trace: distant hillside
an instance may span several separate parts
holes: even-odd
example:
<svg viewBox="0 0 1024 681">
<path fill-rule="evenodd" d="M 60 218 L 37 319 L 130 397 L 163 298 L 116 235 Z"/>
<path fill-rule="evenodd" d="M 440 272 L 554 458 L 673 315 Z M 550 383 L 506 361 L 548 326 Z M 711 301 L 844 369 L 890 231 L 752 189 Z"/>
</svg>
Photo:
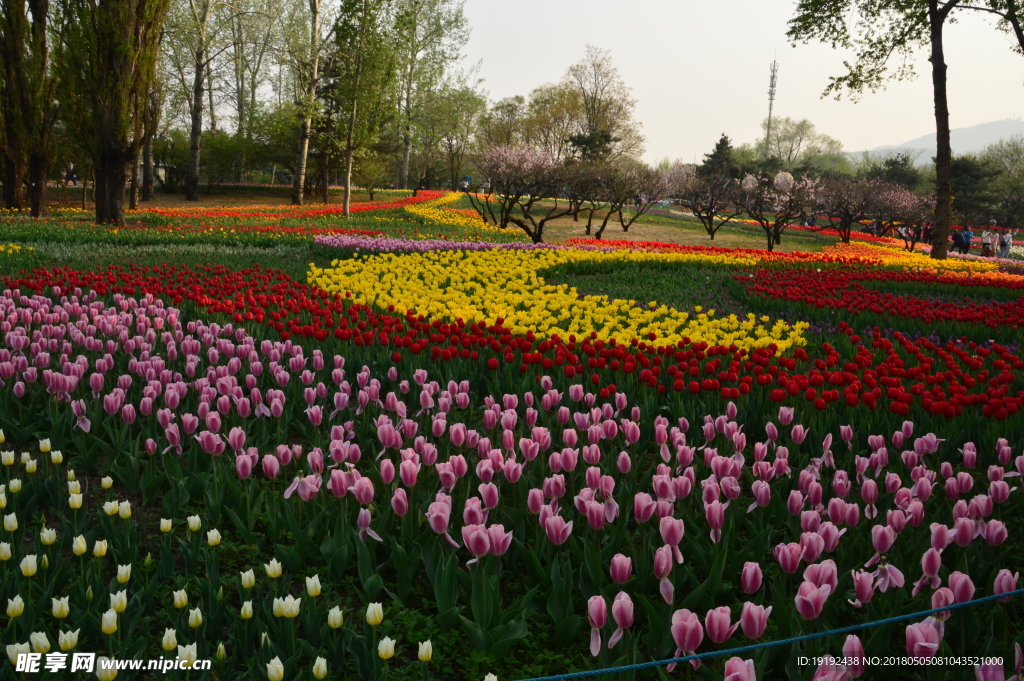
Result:
<svg viewBox="0 0 1024 681">
<path fill-rule="evenodd" d="M 951 144 L 954 154 L 960 154 L 977 152 L 1000 140 L 1024 134 L 1024 119 L 1006 119 L 963 128 L 951 129 Z M 917 160 L 919 164 L 929 164 L 936 153 L 935 133 L 933 132 L 902 144 L 877 147 L 867 152 L 872 155 L 884 155 L 892 152 L 909 151 L 918 154 Z"/>
</svg>

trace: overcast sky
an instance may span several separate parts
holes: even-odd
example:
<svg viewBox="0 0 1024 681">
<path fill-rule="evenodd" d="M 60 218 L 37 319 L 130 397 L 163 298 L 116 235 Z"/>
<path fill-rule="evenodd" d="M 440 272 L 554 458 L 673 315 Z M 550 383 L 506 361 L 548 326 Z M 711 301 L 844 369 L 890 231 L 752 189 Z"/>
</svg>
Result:
<svg viewBox="0 0 1024 681">
<path fill-rule="evenodd" d="M 820 98 L 830 75 L 842 74 L 844 54 L 817 44 L 793 47 L 786 40 L 786 24 L 796 4 L 790 0 L 467 0 L 465 11 L 473 33 L 464 52 L 466 65 L 481 62 L 480 75 L 492 100 L 527 92 L 539 85 L 560 80 L 569 65 L 581 58 L 588 43 L 610 51 L 614 62 L 637 101 L 636 114 L 647 141 L 645 158 L 651 162 L 664 157 L 692 161 L 711 149 L 721 133 L 726 132 L 736 144 L 753 141 L 760 134 L 759 123 L 767 115 L 769 67 L 774 57 L 780 62 L 775 115 L 810 119 L 821 131 L 842 141 L 847 152 L 904 142 L 935 131 L 929 64 L 922 53 L 917 60 L 917 79 L 890 83 L 885 91 L 866 95 L 857 103 Z M 981 16 L 968 16 L 946 29 L 946 58 L 952 128 L 1024 116 L 1024 57 L 1011 52 L 1012 38 L 995 30 L 993 22 Z"/>
</svg>

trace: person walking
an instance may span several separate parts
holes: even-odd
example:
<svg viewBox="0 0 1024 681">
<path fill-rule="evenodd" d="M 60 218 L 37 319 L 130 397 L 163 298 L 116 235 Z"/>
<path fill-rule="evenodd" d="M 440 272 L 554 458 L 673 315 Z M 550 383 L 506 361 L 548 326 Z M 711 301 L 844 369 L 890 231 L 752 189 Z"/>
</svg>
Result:
<svg viewBox="0 0 1024 681">
<path fill-rule="evenodd" d="M 972 228 L 972 224 L 969 220 L 961 231 L 963 238 L 963 243 L 961 253 L 964 254 L 968 254 L 974 234 Z"/>
<path fill-rule="evenodd" d="M 999 258 L 1009 258 L 1011 253 L 1014 237 L 1020 230 L 1014 229 L 1006 228 L 1000 236 L 999 241 Z"/>
<path fill-rule="evenodd" d="M 981 237 L 981 242 L 982 246 L 981 255 L 984 257 L 991 257 L 994 253 L 994 243 L 998 236 L 992 223 L 984 228 Z"/>
</svg>

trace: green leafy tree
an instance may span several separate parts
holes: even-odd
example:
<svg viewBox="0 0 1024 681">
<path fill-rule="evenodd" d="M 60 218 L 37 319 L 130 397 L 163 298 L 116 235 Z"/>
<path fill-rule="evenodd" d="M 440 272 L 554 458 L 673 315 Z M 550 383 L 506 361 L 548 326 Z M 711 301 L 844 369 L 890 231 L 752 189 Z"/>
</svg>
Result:
<svg viewBox="0 0 1024 681">
<path fill-rule="evenodd" d="M 702 177 L 723 177 L 733 174 L 735 163 L 733 156 L 733 148 L 729 137 L 723 133 L 711 153 L 704 155 L 704 160 L 696 169 L 697 174 Z"/>
<path fill-rule="evenodd" d="M 985 221 L 997 212 L 999 207 L 999 198 L 997 182 L 1001 173 L 1000 168 L 985 157 L 972 155 L 961 155 L 953 158 L 952 163 L 953 212 L 964 220 Z"/>
<path fill-rule="evenodd" d="M 21 162 L 26 164 L 31 216 L 37 217 L 48 214 L 46 191 L 48 176 L 54 153 L 54 126 L 56 107 L 54 103 L 57 75 L 50 65 L 49 25 L 50 13 L 49 0 L 24 0 L 1 3 L 0 12 L 0 103 L 3 109 L 2 119 L 4 156 L 12 161 L 12 173 L 4 178 L 5 192 L 11 195 L 6 202 L 8 207 L 16 207 L 21 173 L 17 170 Z"/>
<path fill-rule="evenodd" d="M 863 174 L 866 178 L 880 180 L 912 190 L 918 187 L 923 182 L 923 174 L 916 164 L 914 156 L 910 152 L 905 151 L 890 154 L 880 159 L 868 158 L 864 165 Z"/>
<path fill-rule="evenodd" d="M 399 187 L 408 188 L 414 141 L 418 139 L 417 130 L 431 94 L 442 85 L 446 68 L 458 60 L 461 48 L 466 44 L 468 37 L 462 0 L 398 0 L 395 27 L 394 47 L 398 61 L 398 88 L 400 127 L 403 142 L 399 172 Z M 420 142 L 427 141 L 427 147 L 420 152 L 430 152 L 429 144 L 437 138 L 433 135 L 419 135 Z"/>
<path fill-rule="evenodd" d="M 845 62 L 847 73 L 832 78 L 824 93 L 840 95 L 844 90 L 856 97 L 866 90 L 877 91 L 887 80 L 908 78 L 914 74 L 912 55 L 919 49 L 928 48 L 931 65 L 937 141 L 936 170 L 936 203 L 932 258 L 946 258 L 952 205 L 950 125 L 947 92 L 947 68 L 944 51 L 944 29 L 954 11 L 969 4 L 961 0 L 799 0 L 794 17 L 790 20 L 788 35 L 793 42 L 819 41 L 837 48 L 854 50 L 854 60 Z"/>
<path fill-rule="evenodd" d="M 96 223 L 122 222 L 124 215 L 124 195 L 127 182 L 127 167 L 135 161 L 142 137 L 141 124 L 146 103 L 154 78 L 159 50 L 159 42 L 169 0 L 60 0 L 62 24 L 57 32 L 63 37 L 56 55 L 57 67 L 62 75 L 60 100 L 71 109 L 68 119 L 75 121 L 90 151 L 95 171 Z"/>
<path fill-rule="evenodd" d="M 1007 140 L 1002 140 L 986 148 L 982 153 L 982 157 L 1000 171 L 995 183 L 995 188 L 999 198 L 998 215 L 1005 226 L 1014 227 L 1024 210 L 1024 136 L 1017 136 Z"/>
<path fill-rule="evenodd" d="M 357 153 L 373 144 L 377 139 L 382 120 L 389 115 L 394 102 L 391 95 L 396 73 L 396 63 L 393 51 L 393 35 L 388 25 L 390 0 L 345 0 L 335 30 L 336 53 L 330 88 L 326 89 L 327 97 L 335 103 L 341 118 L 345 162 L 344 181 L 344 214 L 349 217 L 350 209 L 353 165 Z"/>
</svg>

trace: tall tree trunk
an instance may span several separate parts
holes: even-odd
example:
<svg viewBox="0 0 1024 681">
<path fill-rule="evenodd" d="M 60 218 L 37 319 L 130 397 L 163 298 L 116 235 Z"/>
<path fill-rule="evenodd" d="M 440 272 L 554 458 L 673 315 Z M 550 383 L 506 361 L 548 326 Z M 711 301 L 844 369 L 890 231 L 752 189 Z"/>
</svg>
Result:
<svg viewBox="0 0 1024 681">
<path fill-rule="evenodd" d="M 10 157 L 5 157 L 4 162 L 4 202 L 5 208 L 9 209 L 18 210 L 22 209 L 24 203 L 22 179 L 24 174 L 22 165 L 15 159 Z"/>
<path fill-rule="evenodd" d="M 131 168 L 129 198 L 129 209 L 134 210 L 138 209 L 140 186 L 139 188 L 141 157 L 141 147 L 137 147 L 136 152 L 132 161 Z"/>
<path fill-rule="evenodd" d="M 216 113 L 214 103 L 214 92 L 212 71 L 208 66 L 206 70 L 207 76 L 207 90 L 209 102 L 210 127 L 211 131 L 216 131 L 217 129 Z"/>
<path fill-rule="evenodd" d="M 292 205 L 302 205 L 304 196 L 306 173 L 306 168 L 309 144 L 309 130 L 311 126 L 311 118 L 303 118 L 300 130 L 299 147 L 296 162 L 296 171 L 293 179 L 292 200 Z"/>
<path fill-rule="evenodd" d="M 932 76 L 936 125 L 936 196 L 935 223 L 933 231 L 933 246 L 931 258 L 945 259 L 948 251 L 948 240 L 952 211 L 951 162 L 952 158 L 947 90 L 947 67 L 944 60 L 943 35 L 944 22 L 949 10 L 954 3 L 948 3 L 944 9 L 939 9 L 939 0 L 929 0 L 929 15 L 930 31 Z"/>
<path fill-rule="evenodd" d="M 201 145 L 202 123 L 204 100 L 204 72 L 205 52 L 200 50 L 195 53 L 195 69 L 193 87 L 191 113 L 190 148 L 190 159 L 186 174 L 184 186 L 185 201 L 198 201 L 200 163 L 201 157 Z"/>
<path fill-rule="evenodd" d="M 330 172 L 329 161 L 330 157 L 329 148 L 329 144 L 325 139 L 325 145 L 322 154 L 322 175 L 323 179 L 322 192 L 322 203 L 326 204 L 330 204 L 329 188 L 330 190 Z"/>
<path fill-rule="evenodd" d="M 412 91 L 415 63 L 415 55 L 411 57 L 409 70 L 406 75 L 405 92 L 405 117 L 403 134 L 402 138 L 403 146 L 402 164 L 400 169 L 399 188 L 404 189 L 409 189 L 409 172 L 412 140 L 411 129 L 412 125 L 411 120 L 412 114 L 411 109 Z"/>
<path fill-rule="evenodd" d="M 46 198 L 47 184 L 47 178 L 50 161 L 49 155 L 45 153 L 30 153 L 28 159 L 29 198 L 30 208 L 31 217 L 44 217 L 49 214 L 48 203 Z"/>
<path fill-rule="evenodd" d="M 127 166 L 132 157 L 128 153 L 111 150 L 101 150 L 95 169 L 95 187 L 94 191 L 96 210 L 96 224 L 119 223 L 124 221 L 124 195 L 127 182 Z"/>
<path fill-rule="evenodd" d="M 153 201 L 154 183 L 153 152 L 152 141 L 152 136 L 148 135 L 143 143 L 142 158 L 142 176 L 141 201 Z"/>
<path fill-rule="evenodd" d="M 317 83 L 319 76 L 320 30 L 319 17 L 321 0 L 308 0 L 310 15 L 310 78 L 305 95 L 305 100 L 304 104 L 307 108 L 303 115 L 302 124 L 300 129 L 299 146 L 296 163 L 295 174 L 293 180 L 292 205 L 303 205 L 310 132 L 312 121 L 312 108 L 314 104 Z"/>
</svg>

